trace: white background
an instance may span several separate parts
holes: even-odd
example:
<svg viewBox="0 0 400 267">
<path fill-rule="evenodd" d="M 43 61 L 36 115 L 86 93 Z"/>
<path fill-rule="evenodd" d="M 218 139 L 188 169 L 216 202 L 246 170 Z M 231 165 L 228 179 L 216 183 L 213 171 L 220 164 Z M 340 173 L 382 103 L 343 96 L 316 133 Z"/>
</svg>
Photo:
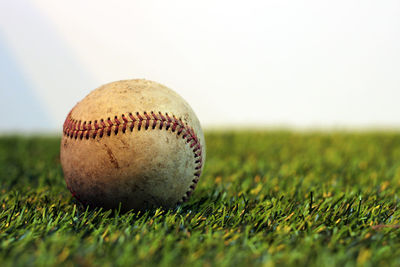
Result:
<svg viewBox="0 0 400 267">
<path fill-rule="evenodd" d="M 100 1 L 0 0 L 0 84 L 1 110 L 0 131 L 14 131 L 59 130 L 70 108 L 92 89 L 110 81 L 135 78 L 144 78 L 157 81 L 175 90 L 191 104 L 205 127 L 226 126 L 244 127 L 265 126 L 313 127 L 400 127 L 400 1 L 231 1 L 226 0 L 178 1 Z"/>
</svg>

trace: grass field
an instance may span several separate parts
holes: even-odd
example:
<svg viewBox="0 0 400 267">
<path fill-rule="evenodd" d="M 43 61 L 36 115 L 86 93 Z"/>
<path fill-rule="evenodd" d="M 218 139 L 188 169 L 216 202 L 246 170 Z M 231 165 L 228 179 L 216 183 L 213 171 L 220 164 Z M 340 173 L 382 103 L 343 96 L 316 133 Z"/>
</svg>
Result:
<svg viewBox="0 0 400 267">
<path fill-rule="evenodd" d="M 211 132 L 206 135 L 207 159 L 205 170 L 193 197 L 186 203 L 173 210 L 158 209 L 142 213 L 123 213 L 99 210 L 88 210 L 73 200 L 65 185 L 59 160 L 59 138 L 0 137 L 0 266 L 61 265 L 107 266 L 134 265 L 145 266 L 157 264 L 164 266 L 231 266 L 242 265 L 353 266 L 400 265 L 400 213 L 398 209 L 400 188 L 400 133 L 302 133 L 271 131 L 267 132 Z"/>
</svg>

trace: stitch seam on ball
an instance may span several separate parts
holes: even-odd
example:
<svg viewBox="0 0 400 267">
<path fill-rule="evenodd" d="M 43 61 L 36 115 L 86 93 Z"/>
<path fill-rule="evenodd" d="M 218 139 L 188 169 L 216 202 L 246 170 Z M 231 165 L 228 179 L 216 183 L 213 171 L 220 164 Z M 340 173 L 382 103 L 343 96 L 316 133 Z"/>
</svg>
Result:
<svg viewBox="0 0 400 267">
<path fill-rule="evenodd" d="M 202 149 L 201 144 L 194 131 L 188 124 L 183 123 L 182 119 L 175 116 L 160 112 L 156 113 L 151 110 L 150 115 L 145 111 L 142 116 L 139 112 L 134 113 L 130 112 L 127 117 L 124 113 L 120 117 L 116 116 L 112 120 L 109 116 L 105 121 L 102 117 L 100 120 L 88 121 L 76 120 L 71 117 L 71 111 L 68 115 L 63 126 L 63 131 L 64 135 L 71 139 L 95 139 L 96 137 L 103 138 L 104 135 L 111 136 L 111 134 L 118 135 L 121 131 L 124 135 L 128 129 L 132 132 L 136 125 L 138 131 L 143 130 L 155 130 L 158 122 L 160 130 L 164 129 L 168 131 L 169 129 L 178 136 L 182 135 L 182 139 L 186 139 L 186 143 L 189 144 L 189 148 L 193 151 L 196 166 L 195 167 L 194 178 L 189 188 L 178 203 L 181 203 L 187 201 L 196 187 L 200 177 L 203 163 L 202 154 Z M 74 197 L 80 201 L 76 193 L 74 192 L 68 187 Z"/>
</svg>

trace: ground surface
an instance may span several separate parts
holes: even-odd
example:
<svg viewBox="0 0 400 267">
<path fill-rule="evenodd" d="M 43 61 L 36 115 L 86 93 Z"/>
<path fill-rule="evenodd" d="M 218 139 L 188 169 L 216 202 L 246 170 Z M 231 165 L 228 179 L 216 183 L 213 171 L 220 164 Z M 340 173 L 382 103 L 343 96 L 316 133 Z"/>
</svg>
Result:
<svg viewBox="0 0 400 267">
<path fill-rule="evenodd" d="M 172 266 L 179 265 L 191 266 L 282 265 L 298 265 L 335 266 L 400 264 L 400 213 L 398 209 L 400 188 L 400 133 L 377 133 L 347 134 L 271 132 L 243 133 L 208 133 L 206 137 L 208 153 L 206 167 L 199 185 L 190 201 L 174 210 L 154 210 L 143 214 L 88 210 L 74 201 L 65 186 L 59 160 L 59 138 L 0 137 L 0 262 L 2 266 L 13 265 L 27 266 L 40 265 L 78 264 L 83 266 L 154 265 Z"/>
</svg>

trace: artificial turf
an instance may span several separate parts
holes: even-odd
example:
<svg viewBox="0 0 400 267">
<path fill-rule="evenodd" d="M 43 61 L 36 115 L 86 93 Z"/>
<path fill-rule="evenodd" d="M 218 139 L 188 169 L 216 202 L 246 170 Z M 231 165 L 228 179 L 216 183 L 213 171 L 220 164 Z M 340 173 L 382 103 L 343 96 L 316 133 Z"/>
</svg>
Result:
<svg viewBox="0 0 400 267">
<path fill-rule="evenodd" d="M 0 266 L 62 265 L 103 266 L 147 266 L 151 265 L 172 266 L 234 266 L 239 265 L 358 266 L 400 265 L 400 213 L 398 209 L 400 186 L 400 132 L 335 133 L 274 131 L 249 132 L 210 132 L 206 133 L 207 157 L 205 169 L 195 193 L 188 202 L 171 210 L 156 209 L 143 213 L 110 211 L 87 209 L 74 200 L 66 188 L 59 160 L 59 138 L 2 136 L 0 143 Z"/>
</svg>

